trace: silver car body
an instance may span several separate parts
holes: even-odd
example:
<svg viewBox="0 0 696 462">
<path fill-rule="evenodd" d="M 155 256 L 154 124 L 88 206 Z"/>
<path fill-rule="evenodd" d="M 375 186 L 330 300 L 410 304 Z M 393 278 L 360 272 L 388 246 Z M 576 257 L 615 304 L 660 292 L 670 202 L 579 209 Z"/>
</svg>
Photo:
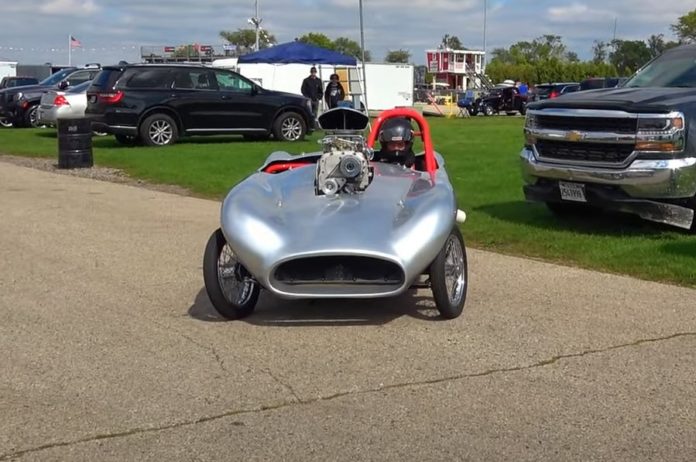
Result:
<svg viewBox="0 0 696 462">
<path fill-rule="evenodd" d="M 233 188 L 222 204 L 221 227 L 227 241 L 239 260 L 264 288 L 281 297 L 288 298 L 361 297 L 392 296 L 407 290 L 437 256 L 455 225 L 457 210 L 455 195 L 445 170 L 442 156 L 435 154 L 439 167 L 433 178 L 428 173 L 409 169 L 397 164 L 373 163 L 375 173 L 372 182 L 366 190 L 359 193 L 330 196 L 315 194 L 316 165 L 312 164 L 275 174 L 264 173 L 263 167 Z M 331 260 L 337 273 L 334 281 L 315 280 L 292 273 L 299 269 L 310 272 L 312 267 L 322 265 Z M 359 273 L 369 267 L 379 267 L 390 274 L 377 284 L 373 278 L 361 279 Z M 321 153 L 293 156 L 283 151 L 270 155 L 266 163 L 284 160 L 292 162 L 313 156 L 319 157 Z M 345 266 L 334 263 L 342 258 L 346 259 Z"/>
<path fill-rule="evenodd" d="M 87 98 L 86 93 L 89 83 L 79 85 L 68 91 L 53 90 L 46 92 L 42 97 L 37 111 L 38 123 L 45 125 L 55 126 L 58 119 L 72 119 L 83 118 L 87 104 Z M 55 100 L 57 96 L 64 96 L 66 103 L 57 107 L 55 104 Z"/>
</svg>

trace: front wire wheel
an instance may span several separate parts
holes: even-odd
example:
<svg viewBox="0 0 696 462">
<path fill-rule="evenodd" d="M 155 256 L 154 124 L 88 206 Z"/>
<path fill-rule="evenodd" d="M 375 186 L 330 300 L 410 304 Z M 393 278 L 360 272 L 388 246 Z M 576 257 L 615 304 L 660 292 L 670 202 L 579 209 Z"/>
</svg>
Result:
<svg viewBox="0 0 696 462">
<path fill-rule="evenodd" d="M 430 266 L 430 273 L 431 287 L 437 309 L 444 318 L 451 319 L 458 317 L 462 313 L 466 298 L 468 283 L 468 271 L 465 245 L 459 228 L 455 225 L 438 255 Z"/>
<path fill-rule="evenodd" d="M 214 307 L 219 314 L 228 319 L 238 319 L 249 315 L 254 309 L 258 299 L 260 288 L 258 283 L 238 260 L 233 251 L 227 243 L 222 232 L 219 228 L 211 236 L 205 249 L 203 265 L 204 281 L 207 293 Z"/>
</svg>

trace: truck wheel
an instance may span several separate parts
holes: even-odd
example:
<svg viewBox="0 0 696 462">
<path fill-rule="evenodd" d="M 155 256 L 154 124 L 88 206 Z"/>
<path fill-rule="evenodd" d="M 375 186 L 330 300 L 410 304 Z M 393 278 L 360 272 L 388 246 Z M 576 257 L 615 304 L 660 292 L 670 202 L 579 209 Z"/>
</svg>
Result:
<svg viewBox="0 0 696 462">
<path fill-rule="evenodd" d="M 140 135 L 145 144 L 151 146 L 164 146 L 173 145 L 178 140 L 178 128 L 175 121 L 168 115 L 161 113 L 156 113 L 146 118 L 142 123 L 140 127 Z"/>
<path fill-rule="evenodd" d="M 5 117 L 0 117 L 0 126 L 5 128 L 9 128 L 13 126 L 13 124 L 11 120 L 9 118 Z"/>
<path fill-rule="evenodd" d="M 494 111 L 492 107 L 487 105 L 483 107 L 483 114 L 486 116 L 492 116 L 494 113 Z"/>
<path fill-rule="evenodd" d="M 521 106 L 519 111 L 522 116 L 525 116 L 526 114 L 527 109 L 526 108 L 526 103 L 523 103 Z"/>
<path fill-rule="evenodd" d="M 307 130 L 305 122 L 301 116 L 294 112 L 286 112 L 282 114 L 275 120 L 273 130 L 274 135 L 277 140 L 286 141 L 299 141 L 304 139 Z"/>
<path fill-rule="evenodd" d="M 203 273 L 205 287 L 210 300 L 217 312 L 224 317 L 231 320 L 242 318 L 249 315 L 254 309 L 259 296 L 260 286 L 240 263 L 227 243 L 221 229 L 217 229 L 211 236 L 205 248 L 203 263 Z"/>
<path fill-rule="evenodd" d="M 432 291 L 436 306 L 442 317 L 449 319 L 454 319 L 462 313 L 466 298 L 468 285 L 467 262 L 465 245 L 459 228 L 455 225 L 442 248 L 435 259 L 431 264 L 429 271 Z"/>
<path fill-rule="evenodd" d="M 38 120 L 38 111 L 37 113 L 38 106 L 33 104 L 27 111 L 24 116 L 24 122 L 26 127 L 33 128 L 39 128 L 41 125 Z"/>
</svg>

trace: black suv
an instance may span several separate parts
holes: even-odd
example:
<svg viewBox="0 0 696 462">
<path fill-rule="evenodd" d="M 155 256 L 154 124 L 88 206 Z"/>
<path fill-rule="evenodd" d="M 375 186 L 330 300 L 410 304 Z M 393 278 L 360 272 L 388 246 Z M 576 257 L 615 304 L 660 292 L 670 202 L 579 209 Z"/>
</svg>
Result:
<svg viewBox="0 0 696 462">
<path fill-rule="evenodd" d="M 266 90 L 236 72 L 197 65 L 175 64 L 128 64 L 130 65 L 104 67 L 88 90 L 86 116 L 91 119 L 94 129 L 114 134 L 119 142 L 128 144 L 140 141 L 152 146 L 162 146 L 174 144 L 181 135 L 241 134 L 248 139 L 264 139 L 273 134 L 276 139 L 288 141 L 302 140 L 313 128 L 309 99 L 298 95 Z"/>
<path fill-rule="evenodd" d="M 34 127 L 38 126 L 36 110 L 44 93 L 56 89 L 62 90 L 91 80 L 96 76 L 100 69 L 99 64 L 91 64 L 84 67 L 75 67 L 67 68 L 53 74 L 37 84 L 33 85 L 11 87 L 0 90 L 0 118 L 12 123 L 16 126 L 25 126 Z"/>
</svg>

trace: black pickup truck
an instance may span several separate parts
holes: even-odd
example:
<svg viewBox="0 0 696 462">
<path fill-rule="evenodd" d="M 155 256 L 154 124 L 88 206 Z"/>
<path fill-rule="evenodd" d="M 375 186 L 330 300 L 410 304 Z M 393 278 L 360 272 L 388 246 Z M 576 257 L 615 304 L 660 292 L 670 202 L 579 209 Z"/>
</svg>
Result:
<svg viewBox="0 0 696 462">
<path fill-rule="evenodd" d="M 58 89 L 62 90 L 93 79 L 100 70 L 100 65 L 89 65 L 81 68 L 72 67 L 64 69 L 50 76 L 37 84 L 0 89 L 0 120 L 5 121 L 3 125 L 11 123 L 16 127 L 33 127 L 38 125 L 36 110 L 44 93 L 51 90 Z"/>
<path fill-rule="evenodd" d="M 572 93 L 556 99 L 529 104 L 524 129 L 526 141 L 520 155 L 524 181 L 524 193 L 527 200 L 544 202 L 553 212 L 562 213 L 589 206 L 636 214 L 645 219 L 696 231 L 694 212 L 696 208 L 696 43 L 671 49 L 647 64 L 620 87 Z"/>
</svg>

